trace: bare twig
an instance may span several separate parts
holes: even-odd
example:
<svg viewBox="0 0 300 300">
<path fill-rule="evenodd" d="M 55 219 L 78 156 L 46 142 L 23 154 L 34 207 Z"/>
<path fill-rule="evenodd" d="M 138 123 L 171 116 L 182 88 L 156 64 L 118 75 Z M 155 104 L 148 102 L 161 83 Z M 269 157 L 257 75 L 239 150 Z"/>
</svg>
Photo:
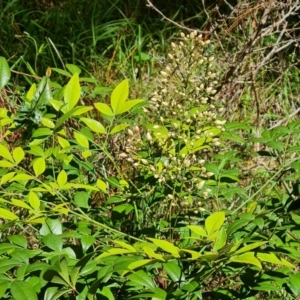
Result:
<svg viewBox="0 0 300 300">
<path fill-rule="evenodd" d="M 210 31 L 203 31 L 190 28 L 182 25 L 174 21 L 167 17 L 158 9 L 149 1 L 151 0 L 146 0 L 147 4 L 145 5 L 151 8 L 157 12 L 158 14 L 162 16 L 162 18 L 166 20 L 171 23 L 177 27 L 187 31 L 192 32 L 196 30 L 199 33 L 203 34 L 210 33 Z"/>
</svg>

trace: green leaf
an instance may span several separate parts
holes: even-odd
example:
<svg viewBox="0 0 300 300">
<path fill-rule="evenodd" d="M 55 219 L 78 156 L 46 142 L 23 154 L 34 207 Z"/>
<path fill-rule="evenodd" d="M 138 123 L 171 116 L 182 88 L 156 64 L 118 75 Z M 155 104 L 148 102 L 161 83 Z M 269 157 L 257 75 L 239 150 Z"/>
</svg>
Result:
<svg viewBox="0 0 300 300">
<path fill-rule="evenodd" d="M 27 282 L 23 281 L 16 280 L 11 284 L 11 288 L 10 288 L 12 296 L 17 300 L 38 300 L 38 298 L 33 286 Z"/>
<path fill-rule="evenodd" d="M 152 279 L 145 271 L 141 270 L 140 270 L 128 276 L 127 278 L 131 281 L 139 285 L 140 285 L 144 286 L 153 291 L 154 291 L 155 287 L 155 285 Z"/>
<path fill-rule="evenodd" d="M 227 236 L 226 231 L 224 227 L 222 227 L 218 234 L 216 239 L 215 242 L 213 249 L 213 252 L 215 252 L 224 247 L 226 243 L 227 239 Z"/>
<path fill-rule="evenodd" d="M 291 288 L 295 296 L 299 296 L 300 294 L 300 273 L 298 272 L 299 273 L 289 275 L 290 284 L 289 285 Z"/>
<path fill-rule="evenodd" d="M 29 202 L 31 206 L 34 210 L 38 210 L 40 207 L 40 200 L 36 194 L 37 193 L 32 192 L 31 190 L 29 193 Z"/>
<path fill-rule="evenodd" d="M 83 191 L 79 191 L 75 193 L 74 198 L 75 203 L 80 207 L 85 208 L 90 208 L 89 201 L 90 196 L 89 195 L 87 192 Z"/>
<path fill-rule="evenodd" d="M 171 279 L 174 283 L 183 282 L 185 281 L 184 275 L 182 272 L 181 268 L 173 261 L 169 261 L 169 262 L 163 264 L 163 266 L 166 272 Z"/>
<path fill-rule="evenodd" d="M 13 155 L 14 161 L 17 163 L 15 164 L 19 164 L 23 159 L 25 155 L 25 154 L 22 148 L 20 147 L 18 147 L 14 149 L 13 151 Z"/>
<path fill-rule="evenodd" d="M 251 264 L 256 266 L 261 269 L 262 269 L 262 267 L 260 261 L 255 257 L 255 253 L 253 252 L 249 252 L 236 256 L 230 257 L 229 261 L 233 262 L 242 263 Z"/>
<path fill-rule="evenodd" d="M 93 245 L 96 239 L 93 236 L 85 235 L 81 237 L 81 241 L 82 249 L 83 253 L 86 253 L 89 248 Z"/>
<path fill-rule="evenodd" d="M 156 239 L 152 238 L 148 238 L 148 240 L 152 241 L 153 243 L 165 251 L 165 252 L 170 253 L 175 257 L 179 258 L 180 257 L 179 252 L 179 248 L 174 245 L 171 243 L 167 241 L 163 240 Z"/>
<path fill-rule="evenodd" d="M 128 79 L 124 79 L 120 84 L 119 83 L 113 91 L 111 95 L 111 106 L 114 113 L 116 115 L 123 105 L 127 99 L 128 98 L 129 90 L 129 83 Z"/>
<path fill-rule="evenodd" d="M 114 116 L 114 114 L 109 106 L 110 105 L 108 105 L 104 103 L 95 103 L 94 105 L 98 111 L 102 113 L 103 114 L 110 116 Z"/>
<path fill-rule="evenodd" d="M 0 209 L 0 218 L 1 218 L 9 220 L 14 220 L 18 219 L 18 216 L 17 216 L 13 213 L 5 209 L 1 208 Z"/>
<path fill-rule="evenodd" d="M 122 131 L 130 125 L 128 124 L 118 124 L 120 125 L 116 125 L 110 132 L 110 134 L 114 134 L 119 132 Z"/>
<path fill-rule="evenodd" d="M 187 228 L 188 228 L 193 232 L 200 236 L 207 237 L 207 233 L 203 227 L 195 225 L 188 225 Z"/>
<path fill-rule="evenodd" d="M 78 115 L 80 114 L 88 111 L 91 110 L 91 107 L 82 106 L 79 106 L 75 107 L 66 113 L 63 114 L 57 121 L 54 129 L 57 130 L 64 122 L 65 121 L 72 116 Z"/>
<path fill-rule="evenodd" d="M 9 66 L 6 59 L 4 57 L 0 57 L 0 90 L 9 82 L 11 75 L 10 67 Z"/>
<path fill-rule="evenodd" d="M 119 106 L 118 107 L 117 112 L 116 110 L 116 115 L 121 114 L 130 110 L 134 107 L 140 103 L 144 102 L 144 100 L 138 99 L 134 100 L 127 101 L 121 105 Z"/>
<path fill-rule="evenodd" d="M 49 136 L 53 134 L 53 131 L 50 129 L 45 127 L 43 128 L 39 128 L 33 132 L 32 138 L 33 137 L 45 137 Z"/>
<path fill-rule="evenodd" d="M 74 132 L 74 136 L 79 145 L 80 145 L 85 148 L 88 149 L 89 149 L 89 142 L 87 138 L 82 134 L 77 132 Z"/>
<path fill-rule="evenodd" d="M 63 245 L 62 238 L 60 236 L 53 234 L 48 234 L 42 238 L 42 243 L 43 241 L 44 245 L 51 249 L 55 251 L 61 251 L 63 247 Z"/>
<path fill-rule="evenodd" d="M 57 178 L 57 182 L 60 187 L 63 187 L 67 182 L 67 178 L 68 180 L 66 172 L 63 170 L 58 174 Z"/>
<path fill-rule="evenodd" d="M 46 163 L 44 158 L 42 157 L 40 157 L 36 159 L 33 164 L 33 169 L 36 176 L 37 177 L 42 174 L 43 174 L 46 168 Z"/>
<path fill-rule="evenodd" d="M 283 258 L 279 259 L 274 253 L 260 253 L 260 252 L 256 254 L 256 257 L 262 261 L 271 263 L 279 265 L 283 265 L 288 267 L 295 268 L 295 266 Z"/>
<path fill-rule="evenodd" d="M 78 73 L 75 73 L 71 78 L 66 86 L 64 90 L 64 100 L 66 104 L 62 109 L 63 112 L 66 113 L 70 111 L 78 102 L 80 98 L 81 88 L 80 89 L 79 77 Z"/>
<path fill-rule="evenodd" d="M 56 68 L 52 68 L 50 69 L 58 73 L 67 77 L 71 77 L 72 75 L 72 74 L 62 69 Z"/>
<path fill-rule="evenodd" d="M 11 283 L 10 281 L 4 281 L 0 282 L 0 300 L 1 298 L 4 299 L 3 297 L 5 294 L 8 288 L 10 287 Z"/>
<path fill-rule="evenodd" d="M 7 160 L 11 162 L 14 162 L 13 158 L 10 152 L 4 145 L 0 144 L 0 156 L 1 156 Z"/>
<path fill-rule="evenodd" d="M 87 118 L 80 118 L 80 122 L 81 121 L 87 125 L 91 130 L 97 133 L 107 134 L 106 133 L 106 131 L 103 125 L 99 122 L 95 120 Z"/>
<path fill-rule="evenodd" d="M 206 218 L 205 223 L 205 228 L 209 237 L 211 235 L 215 232 L 220 229 L 223 224 L 224 224 L 225 218 L 225 213 L 223 212 L 217 212 L 210 215 L 210 216 Z"/>
<path fill-rule="evenodd" d="M 18 235 L 10 235 L 9 237 L 8 235 L 8 240 L 13 243 L 17 245 L 22 247 L 23 248 L 27 248 L 27 240 L 24 236 Z"/>
</svg>

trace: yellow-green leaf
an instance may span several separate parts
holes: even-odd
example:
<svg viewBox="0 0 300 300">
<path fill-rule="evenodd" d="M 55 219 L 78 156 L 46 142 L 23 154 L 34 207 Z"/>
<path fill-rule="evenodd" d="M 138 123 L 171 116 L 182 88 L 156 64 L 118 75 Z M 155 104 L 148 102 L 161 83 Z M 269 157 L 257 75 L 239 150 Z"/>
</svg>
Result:
<svg viewBox="0 0 300 300">
<path fill-rule="evenodd" d="M 59 136 L 57 138 L 59 143 L 62 148 L 63 149 L 70 146 L 70 142 L 69 144 L 68 140 L 65 139 Z"/>
<path fill-rule="evenodd" d="M 36 194 L 37 193 L 35 193 L 31 191 L 29 193 L 29 198 L 28 196 L 29 202 L 31 206 L 34 210 L 38 210 L 40 207 L 40 200 Z"/>
<path fill-rule="evenodd" d="M 15 172 L 10 172 L 2 176 L 0 181 L 0 185 L 2 185 L 9 181 L 15 174 Z"/>
<path fill-rule="evenodd" d="M 20 174 L 17 174 L 16 176 L 9 180 L 10 182 L 17 181 L 25 181 L 33 179 L 34 177 L 30 175 L 26 174 L 22 174 L 24 173 Z"/>
<path fill-rule="evenodd" d="M 138 99 L 134 100 L 127 101 L 121 105 L 119 106 L 118 107 L 116 114 L 116 115 L 121 114 L 125 112 L 129 111 L 135 106 L 140 103 L 144 102 L 144 100 Z"/>
<path fill-rule="evenodd" d="M 88 149 L 89 149 L 89 142 L 87 138 L 83 134 L 76 132 L 74 132 L 74 136 L 79 145 L 80 145 L 85 148 Z"/>
<path fill-rule="evenodd" d="M 200 226 L 196 225 L 188 225 L 187 228 L 188 228 L 193 232 L 200 236 L 207 237 L 207 234 L 204 228 Z"/>
<path fill-rule="evenodd" d="M 257 258 L 264 262 L 267 262 L 279 265 L 283 265 L 288 267 L 295 268 L 295 266 L 283 258 L 280 258 L 280 259 L 273 253 L 260 253 L 260 252 L 256 254 L 256 256 Z"/>
<path fill-rule="evenodd" d="M 29 101 L 33 101 L 32 100 L 36 92 L 36 84 L 34 84 L 36 83 L 32 84 L 29 90 L 26 95 L 26 97 Z"/>
<path fill-rule="evenodd" d="M 25 221 L 26 223 L 37 224 L 45 224 L 46 219 L 45 217 L 33 216 L 32 217 L 28 219 Z"/>
<path fill-rule="evenodd" d="M 17 165 L 18 164 L 23 160 L 23 159 L 25 155 L 25 154 L 22 148 L 20 147 L 18 147 L 14 149 L 13 152 L 13 157 Z"/>
<path fill-rule="evenodd" d="M 24 208 L 29 210 L 33 210 L 32 209 L 28 204 L 21 200 L 16 199 L 12 199 L 11 202 L 14 206 L 16 206 Z"/>
<path fill-rule="evenodd" d="M 101 190 L 105 192 L 107 192 L 107 186 L 105 182 L 99 179 L 97 179 L 97 187 Z"/>
<path fill-rule="evenodd" d="M 256 242 L 245 246 L 235 252 L 235 254 L 238 254 L 250 251 L 251 250 L 259 247 L 267 243 L 267 241 L 263 241 L 265 242 Z"/>
<path fill-rule="evenodd" d="M 92 155 L 92 151 L 88 150 L 84 150 L 86 151 L 82 151 L 81 153 L 84 158 L 90 157 Z"/>
<path fill-rule="evenodd" d="M 67 178 L 68 180 L 66 172 L 63 169 L 59 174 L 57 178 L 57 182 L 59 186 L 59 187 L 63 187 L 67 182 Z"/>
<path fill-rule="evenodd" d="M 83 184 L 73 183 L 70 185 L 74 188 L 78 188 L 97 191 L 99 190 L 94 186 Z"/>
<path fill-rule="evenodd" d="M 221 228 L 216 237 L 215 243 L 213 249 L 214 252 L 219 250 L 220 249 L 225 246 L 227 239 L 227 234 L 225 228 L 223 228 L 225 227 Z"/>
<path fill-rule="evenodd" d="M 114 243 L 126 249 L 131 251 L 132 252 L 136 252 L 136 249 L 132 246 L 122 241 L 115 240 Z"/>
<path fill-rule="evenodd" d="M 110 132 L 110 134 L 114 134 L 119 132 L 122 131 L 130 125 L 128 124 L 118 124 L 120 125 L 116 125 Z"/>
<path fill-rule="evenodd" d="M 114 114 L 111 109 L 107 104 L 103 103 L 96 103 L 94 104 L 97 110 L 103 114 L 110 116 L 114 116 Z"/>
<path fill-rule="evenodd" d="M 139 260 L 129 264 L 128 267 L 128 269 L 133 270 L 140 267 L 144 266 L 150 263 L 153 263 L 153 260 L 151 259 L 141 259 L 143 260 Z M 129 272 L 127 271 L 126 271 L 121 275 L 123 276 L 127 273 Z"/>
<path fill-rule="evenodd" d="M 42 157 L 40 157 L 36 159 L 33 164 L 33 168 L 34 172 L 37 177 L 42 174 L 44 173 L 46 167 L 46 163 L 44 158 Z"/>
<path fill-rule="evenodd" d="M 75 73 L 71 78 L 66 86 L 64 90 L 64 100 L 66 104 L 67 105 L 62 108 L 62 111 L 65 113 L 71 110 L 78 102 L 80 98 L 81 88 L 80 89 L 79 77 L 78 73 Z"/>
<path fill-rule="evenodd" d="M 17 216 L 13 213 L 5 209 L 1 208 L 0 209 L 0 218 L 10 220 L 14 220 L 18 219 L 18 216 Z"/>
<path fill-rule="evenodd" d="M 203 255 L 198 252 L 192 250 L 186 249 L 180 249 L 180 252 L 185 252 L 191 254 L 192 257 L 189 259 L 194 260 L 195 260 L 201 257 Z"/>
<path fill-rule="evenodd" d="M 122 105 L 124 104 L 128 97 L 129 91 L 129 83 L 128 79 L 124 79 L 120 84 L 119 83 L 113 91 L 111 95 L 111 106 L 114 113 L 115 114 L 117 114 L 119 109 L 121 109 Z"/>
<path fill-rule="evenodd" d="M 159 254 L 155 252 L 154 251 L 152 248 L 148 247 L 143 247 L 143 250 L 146 255 L 151 258 L 154 258 L 159 260 L 164 261 L 163 255 Z"/>
<path fill-rule="evenodd" d="M 0 167 L 6 168 L 10 168 L 14 167 L 14 164 L 10 162 L 5 160 L 1 160 L 0 163 Z"/>
<path fill-rule="evenodd" d="M 229 261 L 234 262 L 240 263 L 251 264 L 256 266 L 261 269 L 262 267 L 260 262 L 255 256 L 254 252 L 249 252 L 236 256 L 230 257 Z"/>
<path fill-rule="evenodd" d="M 75 116 L 77 116 L 85 113 L 93 109 L 91 106 L 78 106 L 75 108 L 77 108 L 73 113 L 72 115 Z"/>
<path fill-rule="evenodd" d="M 95 120 L 87 118 L 80 118 L 80 120 L 84 123 L 93 131 L 97 133 L 107 134 L 106 133 L 106 131 L 103 125 L 99 122 Z"/>
<path fill-rule="evenodd" d="M 208 235 L 209 236 L 215 232 L 220 229 L 223 224 L 225 220 L 225 213 L 223 212 L 217 212 L 210 215 L 210 216 L 206 218 L 205 223 L 205 228 Z"/>
<path fill-rule="evenodd" d="M 152 241 L 153 243 L 162 249 L 166 252 L 171 254 L 175 257 L 180 257 L 179 252 L 179 248 L 174 245 L 171 243 L 167 241 L 163 240 L 156 239 L 152 238 L 148 238 L 148 240 Z"/>
<path fill-rule="evenodd" d="M 0 156 L 1 156 L 7 160 L 11 162 L 14 162 L 13 158 L 9 150 L 4 145 L 0 144 Z"/>
<path fill-rule="evenodd" d="M 49 101 L 53 107 L 56 111 L 59 111 L 64 104 L 60 101 L 52 99 L 50 100 Z"/>
<path fill-rule="evenodd" d="M 54 128 L 55 126 L 55 125 L 51 119 L 43 117 L 41 123 L 45 126 L 50 128 Z"/>
</svg>

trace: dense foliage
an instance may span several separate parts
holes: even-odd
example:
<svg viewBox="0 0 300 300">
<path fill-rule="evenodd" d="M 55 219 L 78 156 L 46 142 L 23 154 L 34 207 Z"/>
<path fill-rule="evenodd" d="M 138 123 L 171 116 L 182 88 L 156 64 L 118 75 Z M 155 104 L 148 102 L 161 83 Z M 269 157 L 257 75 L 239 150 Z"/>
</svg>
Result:
<svg viewBox="0 0 300 300">
<path fill-rule="evenodd" d="M 291 43 L 281 50 L 291 52 L 283 59 L 277 45 L 290 42 L 287 37 L 268 42 L 267 48 L 255 48 L 259 39 L 264 43 L 277 27 L 257 27 L 256 38 L 249 28 L 250 41 L 238 30 L 227 39 L 220 27 L 210 37 L 188 29 L 175 34 L 170 26 L 159 36 L 149 27 L 158 29 L 160 25 L 152 24 L 147 27 L 141 16 L 153 18 L 153 14 L 138 15 L 145 9 L 139 2 L 134 11 L 131 1 L 124 3 L 127 14 L 117 21 L 112 21 L 123 8 L 118 1 L 102 17 L 101 27 L 95 17 L 89 25 L 87 15 L 100 16 L 100 2 L 95 1 L 85 10 L 69 6 L 70 2 L 46 3 L 33 11 L 33 3 L 13 1 L 2 8 L 2 17 L 8 19 L 13 16 L 14 8 L 22 8 L 19 15 L 23 17 L 30 11 L 34 16 L 21 38 L 33 42 L 33 49 L 27 42 L 17 48 L 24 56 L 10 57 L 17 47 L 2 37 L 4 54 L 0 59 L 0 127 L 1 131 L 0 154 L 0 299 L 110 299 L 295 299 L 300 296 L 299 249 L 300 244 L 299 189 L 300 122 L 292 119 L 296 114 L 283 115 L 295 106 L 285 99 L 293 99 L 299 77 Z M 296 1 L 261 13 L 262 6 L 255 6 L 255 21 L 263 25 L 279 16 L 280 8 L 288 21 L 297 10 Z M 212 17 L 203 30 L 215 26 L 216 12 L 203 4 L 195 8 Z M 221 10 L 230 17 L 251 4 L 245 2 L 244 6 L 232 3 Z M 83 49 L 79 52 L 63 41 L 62 29 L 66 29 L 65 36 Z M 47 24 L 53 30 L 46 46 L 41 40 Z M 195 12 L 190 8 L 178 15 L 186 18 Z M 273 107 L 275 94 L 284 110 Z M 83 18 L 75 20 L 68 19 L 74 12 Z M 249 26 L 250 21 L 237 19 L 240 25 Z M 53 17 L 65 17 L 53 24 Z M 190 20 L 185 23 L 191 27 L 197 25 Z M 167 8 L 162 8 L 161 14 L 168 13 Z M 89 27 L 92 34 L 82 30 Z M 176 8 L 176 0 L 169 12 Z M 230 50 L 233 41 L 237 47 Z M 284 74 L 276 77 L 280 69 Z"/>
</svg>

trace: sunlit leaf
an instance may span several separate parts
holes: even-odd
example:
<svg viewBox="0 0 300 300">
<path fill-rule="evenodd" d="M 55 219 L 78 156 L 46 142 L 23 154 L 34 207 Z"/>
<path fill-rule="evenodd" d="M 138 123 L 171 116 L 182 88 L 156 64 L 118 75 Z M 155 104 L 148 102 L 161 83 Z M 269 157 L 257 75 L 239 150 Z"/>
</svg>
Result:
<svg viewBox="0 0 300 300">
<path fill-rule="evenodd" d="M 14 220 L 18 219 L 18 216 L 11 212 L 6 209 L 0 208 L 0 218 L 10 220 Z"/>
<path fill-rule="evenodd" d="M 7 160 L 11 162 L 14 162 L 13 158 L 9 150 L 4 145 L 0 144 L 0 156 L 1 156 Z"/>
<path fill-rule="evenodd" d="M 40 207 L 40 200 L 36 194 L 37 193 L 35 193 L 31 191 L 29 193 L 28 200 L 29 198 L 29 202 L 31 206 L 34 210 L 38 210 Z"/>
<path fill-rule="evenodd" d="M 256 266 L 261 269 L 262 267 L 260 261 L 255 257 L 255 253 L 253 252 L 248 252 L 237 256 L 233 256 L 229 258 L 229 261 L 234 262 L 240 263 L 251 264 Z"/>
<path fill-rule="evenodd" d="M 116 86 L 111 95 L 111 106 L 114 113 L 115 114 L 117 114 L 127 99 L 128 98 L 129 90 L 129 83 L 128 79 L 126 79 L 124 80 Z"/>
<path fill-rule="evenodd" d="M 82 134 L 77 132 L 74 132 L 74 136 L 79 145 L 80 145 L 85 148 L 88 149 L 89 147 L 89 142 L 87 138 Z"/>
<path fill-rule="evenodd" d="M 78 102 L 80 98 L 81 89 L 79 81 L 79 77 L 78 73 L 75 73 L 71 78 L 66 86 L 64 90 L 64 100 L 66 104 L 62 109 L 63 112 L 66 113 L 70 111 Z"/>
<path fill-rule="evenodd" d="M 18 164 L 19 164 L 23 159 L 25 155 L 25 154 L 22 148 L 20 147 L 16 147 L 13 151 L 13 157 L 17 165 Z"/>
<path fill-rule="evenodd" d="M 95 103 L 94 105 L 98 111 L 102 113 L 103 114 L 110 116 L 114 116 L 114 114 L 109 106 L 110 105 L 108 105 L 104 103 Z"/>
<path fill-rule="evenodd" d="M 216 231 L 220 229 L 223 224 L 225 220 L 225 213 L 223 212 L 217 212 L 210 215 L 210 216 L 206 218 L 205 223 L 205 228 L 207 232 L 208 236 L 209 236 Z"/>
<path fill-rule="evenodd" d="M 65 171 L 63 170 L 58 174 L 57 181 L 58 185 L 61 187 L 63 187 L 67 182 L 67 175 Z"/>
<path fill-rule="evenodd" d="M 148 240 L 152 241 L 153 243 L 165 251 L 165 252 L 170 253 L 176 257 L 180 257 L 179 252 L 179 248 L 174 245 L 171 243 L 167 241 L 163 240 L 156 239 L 152 238 L 148 238 Z"/>
<path fill-rule="evenodd" d="M 110 132 L 110 134 L 114 134 L 119 132 L 122 131 L 129 126 L 131 125 L 128 124 L 118 124 L 120 125 L 116 125 Z"/>
<path fill-rule="evenodd" d="M 80 118 L 80 120 L 86 124 L 91 130 L 97 133 L 107 134 L 106 133 L 106 131 L 103 125 L 99 122 L 95 120 L 87 118 Z"/>
<path fill-rule="evenodd" d="M 4 57 L 0 57 L 0 90 L 9 82 L 11 75 L 10 67 L 9 66 L 6 59 Z"/>
<path fill-rule="evenodd" d="M 42 174 L 44 173 L 46 167 L 46 163 L 44 158 L 42 157 L 40 157 L 36 159 L 33 164 L 33 168 L 34 172 L 37 177 Z"/>
</svg>

